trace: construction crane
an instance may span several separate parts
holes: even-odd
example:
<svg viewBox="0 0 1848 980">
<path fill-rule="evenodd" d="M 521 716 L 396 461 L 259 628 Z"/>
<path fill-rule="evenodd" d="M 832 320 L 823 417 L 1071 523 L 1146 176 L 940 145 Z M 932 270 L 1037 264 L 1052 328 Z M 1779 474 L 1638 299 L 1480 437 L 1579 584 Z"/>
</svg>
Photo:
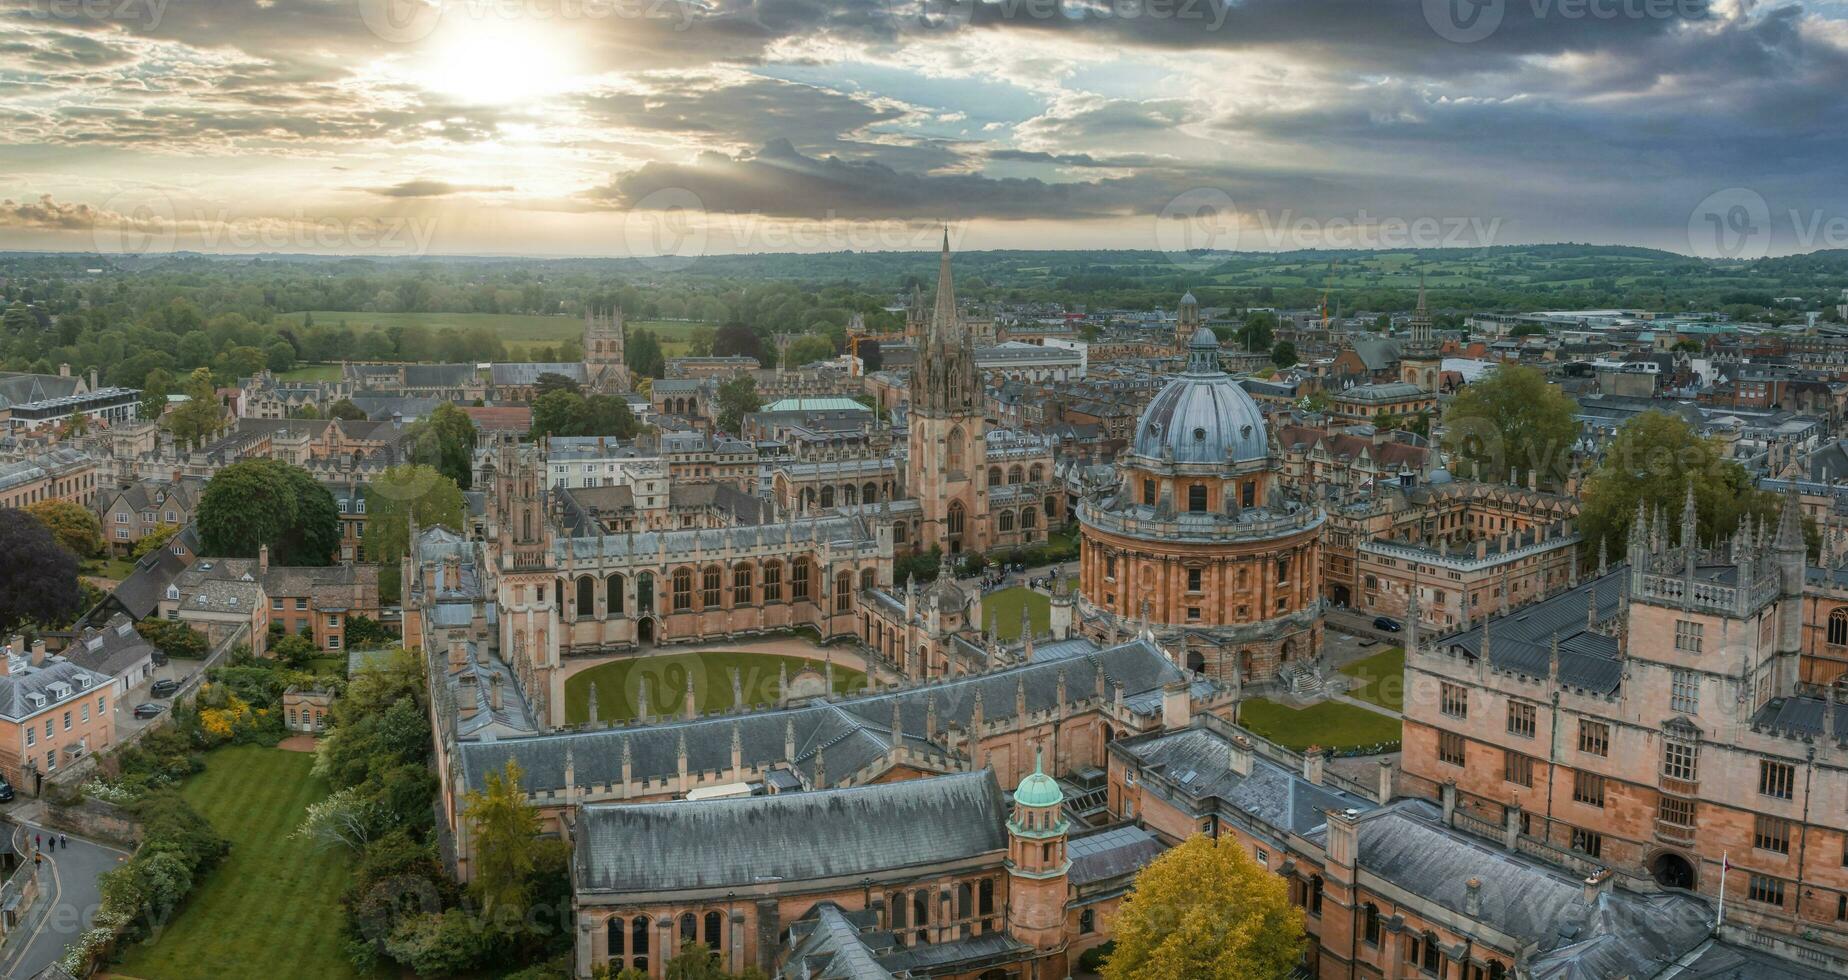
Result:
<svg viewBox="0 0 1848 980">
<path fill-rule="evenodd" d="M 1339 259 L 1330 260 L 1328 271 L 1321 296 L 1320 309 L 1321 327 L 1323 331 L 1328 331 L 1329 325 L 1328 300 Z"/>
</svg>

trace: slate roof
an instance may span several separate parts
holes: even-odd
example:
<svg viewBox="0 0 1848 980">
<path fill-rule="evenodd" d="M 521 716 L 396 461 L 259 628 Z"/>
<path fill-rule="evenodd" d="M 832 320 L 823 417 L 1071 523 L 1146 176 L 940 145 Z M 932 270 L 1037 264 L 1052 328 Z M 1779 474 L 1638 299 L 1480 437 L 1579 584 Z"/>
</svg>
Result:
<svg viewBox="0 0 1848 980">
<path fill-rule="evenodd" d="M 1122 750 L 1136 759 L 1145 771 L 1156 771 L 1192 799 L 1175 801 L 1183 805 L 1208 806 L 1216 799 L 1223 806 L 1279 831 L 1306 834 L 1325 824 L 1327 810 L 1374 809 L 1374 802 L 1333 788 L 1309 782 L 1298 773 L 1254 754 L 1251 775 L 1241 776 L 1230 769 L 1230 741 L 1217 732 L 1198 726 L 1176 732 L 1118 743 Z"/>
<path fill-rule="evenodd" d="M 512 385 L 535 385 L 542 374 L 556 374 L 581 384 L 587 383 L 586 365 L 582 362 L 497 362 L 490 365 L 490 380 L 495 386 Z"/>
<path fill-rule="evenodd" d="M 751 887 L 767 880 L 804 881 L 865 875 L 959 860 L 1004 850 L 1007 846 L 1005 801 L 991 771 L 985 770 L 850 788 L 723 799 L 637 804 L 587 804 L 579 809 L 574 890 L 579 894 L 653 892 Z"/>
<path fill-rule="evenodd" d="M 81 377 L 17 373 L 0 373 L 0 408 L 8 408 L 61 398 L 68 398 L 76 395 L 83 384 Z"/>
<path fill-rule="evenodd" d="M 1357 866 L 1410 893 L 1462 915 L 1469 879 L 1480 881 L 1478 920 L 1535 948 L 1528 966 L 1536 980 L 1573 980 L 1598 977 L 1650 977 L 1707 939 L 1713 910 L 1702 900 L 1679 894 L 1644 895 L 1612 888 L 1586 902 L 1583 882 L 1540 863 L 1444 828 L 1440 809 L 1425 800 L 1404 800 L 1359 818 Z M 1326 846 L 1326 828 L 1309 837 Z"/>
<path fill-rule="evenodd" d="M 1069 837 L 1067 852 L 1071 865 L 1067 876 L 1071 884 L 1079 886 L 1133 874 L 1167 849 L 1156 837 L 1140 826 L 1126 824 L 1091 833 Z"/>
<path fill-rule="evenodd" d="M 575 777 L 580 788 L 620 784 L 625 742 L 631 755 L 631 778 L 657 780 L 678 776 L 678 750 L 684 736 L 690 772 L 729 770 L 733 732 L 736 726 L 746 767 L 788 763 L 812 781 L 818 752 L 822 754 L 824 782 L 847 776 L 889 753 L 893 702 L 898 702 L 907 745 L 925 751 L 942 751 L 924 739 L 931 701 L 935 702 L 939 728 L 969 725 L 979 690 L 987 722 L 1015 716 L 1017 694 L 1024 692 L 1028 712 L 1046 711 L 1058 701 L 1058 677 L 1063 673 L 1068 704 L 1096 696 L 1100 673 L 1105 691 L 1120 683 L 1126 696 L 1155 691 L 1184 674 L 1155 645 L 1135 640 L 1088 656 L 1016 665 L 984 674 L 959 675 L 935 683 L 776 710 L 615 727 L 582 729 L 530 737 L 458 742 L 464 785 L 478 787 L 486 773 L 503 769 L 509 759 L 517 760 L 523 771 L 523 786 L 532 794 L 563 790 L 566 749 L 573 751 Z M 599 689 L 599 704 L 612 704 L 628 692 Z M 795 758 L 785 758 L 785 741 L 792 726 L 795 738 Z M 704 683 L 726 685 L 728 678 L 706 678 Z"/>
<path fill-rule="evenodd" d="M 1398 345 L 1393 341 L 1381 338 L 1363 337 L 1354 337 L 1349 345 L 1368 371 L 1380 371 L 1392 367 L 1400 358 Z"/>
<path fill-rule="evenodd" d="M 1520 607 L 1488 621 L 1491 667 L 1538 678 L 1548 677 L 1553 636 L 1558 636 L 1560 651 L 1559 678 L 1562 686 L 1608 695 L 1615 692 L 1621 682 L 1623 670 L 1615 637 L 1586 632 L 1587 604 L 1595 594 L 1600 622 L 1615 619 L 1622 594 L 1628 587 L 1628 565 L 1616 565 L 1606 576 L 1587 582 L 1538 603 Z M 1484 623 L 1444 636 L 1432 643 L 1434 650 L 1459 649 L 1471 658 L 1480 657 Z"/>
<path fill-rule="evenodd" d="M 126 615 L 117 613 L 100 629 L 86 628 L 79 633 L 73 644 L 66 652 L 67 657 L 79 666 L 113 678 L 135 665 L 152 658 L 156 650 L 136 630 L 133 622 Z"/>
<path fill-rule="evenodd" d="M 871 923 L 868 913 L 848 913 L 830 901 L 817 906 L 791 927 L 794 948 L 778 975 L 781 980 L 890 980 L 894 974 L 882 967 L 866 941 L 877 933 L 864 934 L 854 918 Z"/>
<path fill-rule="evenodd" d="M 1790 737 L 1818 736 L 1824 733 L 1824 712 L 1830 707 L 1822 698 L 1794 696 L 1773 698 L 1754 714 L 1751 722 L 1753 729 L 1762 729 Z M 1835 704 L 1834 709 L 1834 728 L 1839 738 L 1848 736 L 1848 704 Z"/>
<path fill-rule="evenodd" d="M 170 546 L 156 549 L 137 561 L 135 570 L 110 593 L 113 605 L 138 621 L 154 613 L 167 588 L 190 564 L 190 559 L 177 555 Z M 176 537 L 186 538 L 188 552 L 196 554 L 198 543 L 195 526 L 189 524 Z"/>
<path fill-rule="evenodd" d="M 91 692 L 105 688 L 112 678 L 56 655 L 48 655 L 40 666 L 31 666 L 25 651 L 10 651 L 8 673 L 0 678 L 0 717 L 17 722 L 38 714 L 72 703 Z M 32 694 L 44 695 L 45 702 L 43 706 L 32 703 Z M 53 685 L 64 685 L 55 691 Z"/>
<path fill-rule="evenodd" d="M 1839 975 L 1822 970 L 1813 969 L 1754 950 L 1724 942 L 1712 941 L 1703 947 L 1702 951 L 1674 975 L 1675 980 L 1823 980 Z"/>
</svg>

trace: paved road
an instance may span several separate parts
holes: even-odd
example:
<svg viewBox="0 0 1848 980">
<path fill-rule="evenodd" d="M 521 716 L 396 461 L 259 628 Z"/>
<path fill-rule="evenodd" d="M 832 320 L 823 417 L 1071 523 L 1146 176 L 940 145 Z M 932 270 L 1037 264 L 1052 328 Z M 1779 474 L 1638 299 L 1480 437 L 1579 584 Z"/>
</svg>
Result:
<svg viewBox="0 0 1848 980">
<path fill-rule="evenodd" d="M 31 977 L 58 959 L 68 944 L 89 926 L 100 899 L 98 877 L 128 858 L 127 851 L 69 836 L 69 846 L 46 851 L 40 874 L 40 893 L 21 928 L 6 946 L 4 958 L 0 958 L 0 977 Z M 21 853 L 31 853 L 33 833 L 46 833 L 35 825 L 21 824 L 15 839 Z"/>
</svg>

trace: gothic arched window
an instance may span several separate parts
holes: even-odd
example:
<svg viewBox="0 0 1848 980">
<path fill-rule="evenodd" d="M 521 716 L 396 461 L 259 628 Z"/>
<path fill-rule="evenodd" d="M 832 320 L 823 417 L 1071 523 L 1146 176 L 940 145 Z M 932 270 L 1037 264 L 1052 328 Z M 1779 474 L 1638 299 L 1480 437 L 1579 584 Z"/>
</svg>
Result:
<svg viewBox="0 0 1848 980">
<path fill-rule="evenodd" d="M 709 950 L 720 951 L 722 944 L 722 918 L 720 913 L 716 910 L 705 913 L 704 920 L 705 940 Z"/>
<path fill-rule="evenodd" d="M 1827 633 L 1827 642 L 1832 645 L 1848 645 L 1848 608 L 1838 608 L 1831 613 L 1828 620 Z"/>
<path fill-rule="evenodd" d="M 624 580 L 622 574 L 613 574 L 606 580 L 606 606 L 608 614 L 621 614 L 624 610 Z"/>
<path fill-rule="evenodd" d="M 852 574 L 848 571 L 842 571 L 837 574 L 835 585 L 835 612 L 844 613 L 851 611 L 852 588 Z"/>
<path fill-rule="evenodd" d="M 780 562 L 775 560 L 764 562 L 762 576 L 762 601 L 767 602 L 782 601 L 782 567 Z"/>
<path fill-rule="evenodd" d="M 991 466 L 988 471 L 988 487 L 995 487 L 999 486 L 1003 483 L 1002 470 L 997 466 Z"/>
<path fill-rule="evenodd" d="M 954 501 L 950 506 L 948 513 L 948 534 L 953 535 L 959 535 L 964 532 L 965 516 L 964 507 L 960 501 Z"/>
<path fill-rule="evenodd" d="M 790 591 L 792 601 L 800 601 L 808 599 L 810 595 L 811 565 L 807 558 L 799 558 L 792 563 L 791 570 L 791 587 Z"/>
<path fill-rule="evenodd" d="M 680 611 L 691 609 L 692 604 L 692 584 L 693 578 L 691 569 L 682 567 L 674 572 L 671 578 L 673 610 Z"/>
<path fill-rule="evenodd" d="M 963 430 L 959 425 L 951 429 L 947 437 L 946 454 L 946 469 L 952 472 L 961 472 L 964 467 L 964 444 L 965 435 Z"/>
<path fill-rule="evenodd" d="M 750 604 L 753 574 L 750 564 L 739 564 L 733 568 L 733 602 L 735 606 L 742 606 Z"/>
<path fill-rule="evenodd" d="M 722 570 L 720 566 L 715 565 L 705 568 L 703 575 L 701 605 L 708 608 L 718 608 L 721 604 Z"/>
<path fill-rule="evenodd" d="M 584 620 L 594 618 L 595 612 L 595 587 L 596 583 L 593 577 L 587 575 L 579 578 L 576 585 L 576 604 L 575 619 Z"/>
<path fill-rule="evenodd" d="M 997 530 L 1003 533 L 1010 532 L 1014 529 L 1014 518 L 1012 512 L 1003 510 L 997 514 Z"/>
</svg>

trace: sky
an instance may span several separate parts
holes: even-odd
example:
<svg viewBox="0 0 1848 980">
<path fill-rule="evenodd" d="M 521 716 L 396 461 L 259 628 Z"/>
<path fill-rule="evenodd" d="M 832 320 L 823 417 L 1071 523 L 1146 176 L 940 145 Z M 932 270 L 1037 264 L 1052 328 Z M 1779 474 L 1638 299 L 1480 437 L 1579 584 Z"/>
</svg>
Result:
<svg viewBox="0 0 1848 980">
<path fill-rule="evenodd" d="M 0 248 L 140 253 L 163 251 L 672 256 L 740 252 L 931 249 L 947 223 L 956 248 L 1234 249 L 1464 247 L 1561 241 L 1632 244 L 1700 255 L 1750 258 L 1848 246 L 1848 0 L 377 0 L 14 0 L 0 9 Z"/>
</svg>

